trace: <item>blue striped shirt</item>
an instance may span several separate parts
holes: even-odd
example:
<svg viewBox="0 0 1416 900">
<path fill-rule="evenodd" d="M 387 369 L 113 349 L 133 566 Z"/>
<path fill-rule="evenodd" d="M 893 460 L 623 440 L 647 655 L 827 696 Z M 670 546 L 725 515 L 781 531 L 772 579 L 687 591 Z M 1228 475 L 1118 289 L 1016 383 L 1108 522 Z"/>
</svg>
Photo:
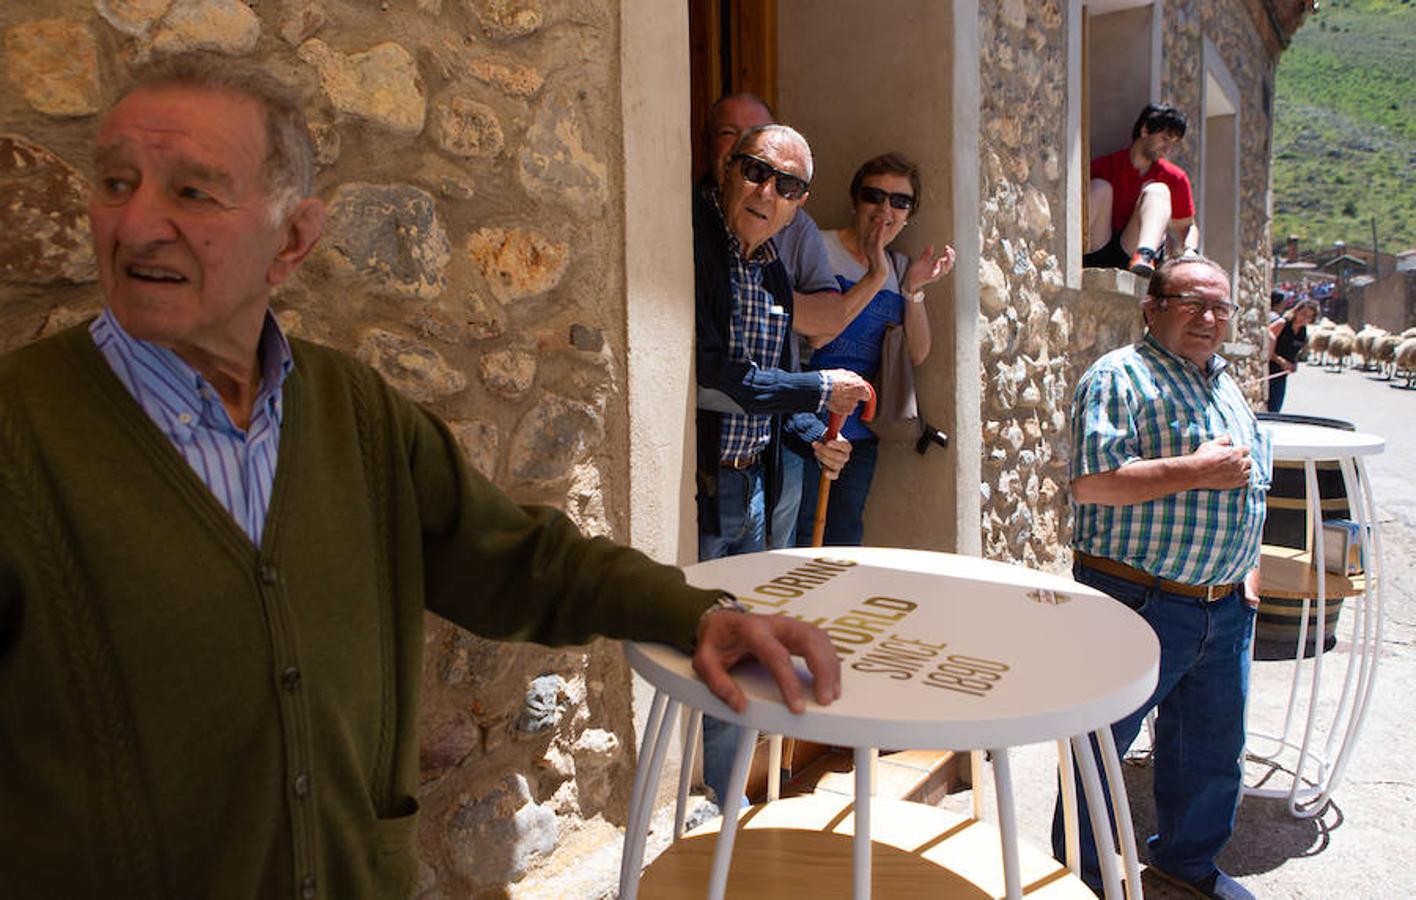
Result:
<svg viewBox="0 0 1416 900">
<path fill-rule="evenodd" d="M 275 475 L 283 407 L 282 385 L 294 364 L 289 345 L 273 316 L 268 313 L 260 339 L 262 379 L 247 431 L 236 428 L 214 387 L 173 351 L 129 336 L 107 308 L 89 327 L 93 340 L 115 375 L 255 545 L 259 547 Z"/>
<path fill-rule="evenodd" d="M 1249 446 L 1253 463 L 1248 486 L 1229 490 L 1191 489 L 1142 503 L 1118 506 L 1071 503 L 1074 516 L 1073 547 L 1089 554 L 1118 560 L 1162 578 L 1197 585 L 1234 583 L 1257 565 L 1272 465 L 1269 435 L 1258 424 L 1238 385 L 1225 373 L 1226 361 L 1213 356 L 1207 372 L 1163 348 L 1148 332 L 1139 343 L 1108 353 L 1091 366 L 1077 384 L 1072 415 L 1072 478 L 1115 470 L 1131 462 L 1189 454 L 1205 442 L 1227 434 L 1236 446 Z"/>
<path fill-rule="evenodd" d="M 727 229 L 729 248 L 729 271 L 733 300 L 729 329 L 728 353 L 731 360 L 748 362 L 759 367 L 774 367 L 781 354 L 789 328 L 789 317 L 764 284 L 763 269 L 778 258 L 773 240 L 765 241 L 750 260 L 743 257 L 741 245 L 731 230 Z M 760 454 L 770 442 L 772 415 L 723 414 L 721 425 L 720 459 L 725 462 L 751 458 Z"/>
</svg>

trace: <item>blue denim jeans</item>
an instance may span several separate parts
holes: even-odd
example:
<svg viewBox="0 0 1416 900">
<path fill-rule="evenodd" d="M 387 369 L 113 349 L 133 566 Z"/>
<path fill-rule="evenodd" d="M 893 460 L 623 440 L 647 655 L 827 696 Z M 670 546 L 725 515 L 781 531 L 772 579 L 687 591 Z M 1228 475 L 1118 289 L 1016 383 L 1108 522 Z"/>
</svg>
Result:
<svg viewBox="0 0 1416 900">
<path fill-rule="evenodd" d="M 858 546 L 862 544 L 864 527 L 863 514 L 877 462 L 879 441 L 873 437 L 853 441 L 850 458 L 838 477 L 831 485 L 823 541 L 825 546 Z M 818 491 L 821 469 L 813 454 L 803 460 L 802 479 L 802 496 L 797 525 L 797 541 L 799 546 L 810 546 L 816 512 Z"/>
<path fill-rule="evenodd" d="M 1241 588 L 1214 602 L 1142 586 L 1075 563 L 1074 579 L 1104 592 L 1137 611 L 1158 635 L 1161 651 L 1157 688 L 1140 708 L 1111 727 L 1118 753 L 1125 754 L 1150 710 L 1158 706 L 1154 749 L 1153 789 L 1156 811 L 1156 833 L 1147 840 L 1150 864 L 1190 882 L 1205 878 L 1216 870 L 1214 860 L 1230 838 L 1241 793 L 1246 704 L 1254 612 L 1244 601 Z M 1102 881 L 1085 799 L 1077 786 L 1083 879 L 1096 890 Z M 1054 854 L 1063 860 L 1065 849 L 1060 798 L 1055 810 L 1052 835 Z"/>
<path fill-rule="evenodd" d="M 760 463 L 746 470 L 738 470 L 719 466 L 718 472 L 719 535 L 708 534 L 700 522 L 699 535 L 699 560 L 703 561 L 764 550 L 766 537 L 764 469 Z M 740 728 L 705 714 L 703 722 L 703 774 L 705 782 L 713 791 L 721 808 L 731 774 L 732 761 Z"/>
<path fill-rule="evenodd" d="M 795 548 L 798 514 L 803 488 L 803 457 L 791 445 L 783 445 L 781 455 L 781 470 L 779 495 L 771 515 L 771 528 L 768 536 L 771 549 Z"/>
</svg>

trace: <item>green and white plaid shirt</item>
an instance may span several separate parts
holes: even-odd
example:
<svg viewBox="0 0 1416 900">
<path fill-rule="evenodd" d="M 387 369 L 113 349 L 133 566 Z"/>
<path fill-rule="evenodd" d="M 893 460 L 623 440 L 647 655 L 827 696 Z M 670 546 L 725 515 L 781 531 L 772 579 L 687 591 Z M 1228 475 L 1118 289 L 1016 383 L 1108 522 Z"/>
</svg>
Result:
<svg viewBox="0 0 1416 900">
<path fill-rule="evenodd" d="M 1261 429 L 1237 384 L 1224 371 L 1228 363 L 1217 355 L 1211 359 L 1207 372 L 1163 348 L 1148 332 L 1139 343 L 1110 352 L 1092 365 L 1077 384 L 1072 416 L 1072 478 L 1115 470 L 1131 462 L 1190 454 L 1202 443 L 1228 434 L 1236 446 L 1249 446 L 1253 463 L 1247 487 L 1227 490 L 1194 489 L 1141 503 L 1119 506 L 1072 503 L 1074 522 L 1072 547 L 1083 552 L 1120 561 L 1162 578 L 1197 585 L 1235 583 L 1257 565 L 1272 467 L 1269 433 Z"/>
</svg>

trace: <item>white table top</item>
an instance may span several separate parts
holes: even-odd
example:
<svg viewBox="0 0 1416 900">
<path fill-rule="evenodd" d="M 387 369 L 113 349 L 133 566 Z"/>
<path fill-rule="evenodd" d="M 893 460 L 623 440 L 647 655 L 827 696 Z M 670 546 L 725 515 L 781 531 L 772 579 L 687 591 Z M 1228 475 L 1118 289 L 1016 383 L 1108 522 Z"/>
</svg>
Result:
<svg viewBox="0 0 1416 900">
<path fill-rule="evenodd" d="M 1385 449 L 1385 439 L 1376 435 L 1308 424 L 1265 421 L 1259 424 L 1271 432 L 1274 459 L 1287 461 L 1304 460 L 1331 460 L 1379 454 Z"/>
<path fill-rule="evenodd" d="M 626 643 L 626 655 L 632 667 L 649 682 L 692 707 L 763 731 L 843 746 L 962 750 L 1022 745 L 1090 732 L 1120 719 L 1138 707 L 1155 688 L 1160 646 L 1145 620 L 1111 598 L 1067 578 L 974 557 L 902 549 L 834 547 L 774 551 L 709 561 L 686 569 L 691 584 L 728 589 L 759 612 L 780 612 L 818 621 L 828 631 L 842 656 L 843 696 L 826 708 L 811 702 L 803 715 L 789 713 L 766 669 L 751 661 L 732 670 L 748 698 L 748 711 L 738 716 L 711 694 L 692 671 L 690 658 L 664 645 Z M 804 661 L 796 659 L 797 668 L 810 684 Z"/>
</svg>

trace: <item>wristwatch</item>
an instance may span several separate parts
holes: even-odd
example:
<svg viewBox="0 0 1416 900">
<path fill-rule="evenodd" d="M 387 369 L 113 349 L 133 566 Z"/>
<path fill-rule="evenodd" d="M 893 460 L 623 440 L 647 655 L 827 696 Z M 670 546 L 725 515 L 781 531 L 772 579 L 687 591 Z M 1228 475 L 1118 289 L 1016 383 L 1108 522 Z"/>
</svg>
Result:
<svg viewBox="0 0 1416 900">
<path fill-rule="evenodd" d="M 922 303 L 925 298 L 925 293 L 923 289 L 920 289 L 913 292 L 907 293 L 906 296 L 911 303 Z"/>
<path fill-rule="evenodd" d="M 701 635 L 704 623 L 708 616 L 714 613 L 726 610 L 744 613 L 750 612 L 749 608 L 744 604 L 732 593 L 720 590 L 712 605 L 706 608 L 701 615 L 696 628 L 696 634 Z"/>
</svg>

